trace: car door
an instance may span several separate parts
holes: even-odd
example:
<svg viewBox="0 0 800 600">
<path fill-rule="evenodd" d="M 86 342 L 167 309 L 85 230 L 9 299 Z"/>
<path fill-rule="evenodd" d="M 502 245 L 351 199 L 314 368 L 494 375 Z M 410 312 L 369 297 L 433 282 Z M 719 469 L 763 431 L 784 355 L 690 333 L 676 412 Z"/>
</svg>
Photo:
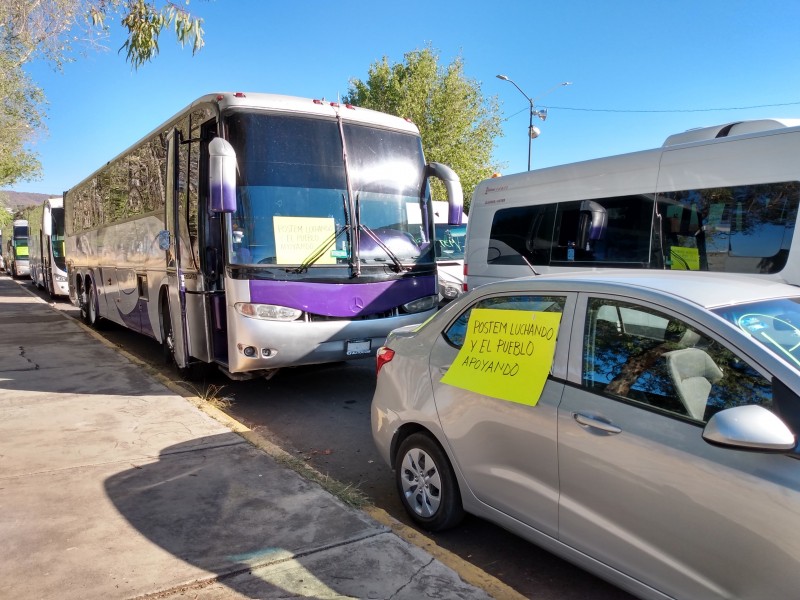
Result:
<svg viewBox="0 0 800 600">
<path fill-rule="evenodd" d="M 558 412 L 560 498 L 559 509 L 559 537 L 562 542 L 675 598 L 787 598 L 797 595 L 800 545 L 794 532 L 800 531 L 800 463 L 793 457 L 712 446 L 701 438 L 704 425 L 714 412 L 740 404 L 758 404 L 772 408 L 772 388 L 770 375 L 701 326 L 669 310 L 616 298 L 582 294 L 578 303 L 569 378 Z M 676 371 L 691 370 L 685 377 Z"/>
<path fill-rule="evenodd" d="M 557 534 L 558 488 L 556 429 L 556 410 L 562 394 L 571 319 L 575 295 L 518 293 L 492 296 L 478 301 L 459 315 L 435 342 L 430 357 L 430 373 L 436 406 L 441 425 L 457 467 L 465 479 L 472 493 L 480 502 L 539 530 L 554 538 Z M 470 316 L 473 308 L 488 308 L 505 311 L 541 311 L 562 313 L 552 368 L 539 398 L 530 397 L 531 403 L 527 404 L 501 399 L 442 382 L 442 378 L 456 359 L 465 340 Z M 523 394 L 529 382 L 521 381 Z"/>
</svg>

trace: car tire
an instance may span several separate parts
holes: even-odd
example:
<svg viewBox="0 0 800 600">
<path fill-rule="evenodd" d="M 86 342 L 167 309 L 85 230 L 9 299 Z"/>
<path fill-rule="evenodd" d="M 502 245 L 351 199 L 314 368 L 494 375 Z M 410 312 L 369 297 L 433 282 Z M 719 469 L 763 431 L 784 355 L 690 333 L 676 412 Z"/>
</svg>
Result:
<svg viewBox="0 0 800 600">
<path fill-rule="evenodd" d="M 416 524 L 428 531 L 438 531 L 454 527 L 463 519 L 464 515 L 458 484 L 450 462 L 436 440 L 426 433 L 415 433 L 404 440 L 399 447 L 395 460 L 395 475 L 398 492 L 405 509 Z"/>
</svg>

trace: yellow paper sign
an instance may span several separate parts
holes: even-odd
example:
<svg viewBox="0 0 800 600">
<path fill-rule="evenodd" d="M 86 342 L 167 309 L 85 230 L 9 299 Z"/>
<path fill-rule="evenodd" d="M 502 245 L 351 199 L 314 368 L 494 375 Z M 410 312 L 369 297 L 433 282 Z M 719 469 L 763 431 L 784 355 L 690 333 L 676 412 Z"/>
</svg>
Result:
<svg viewBox="0 0 800 600">
<path fill-rule="evenodd" d="M 443 383 L 495 398 L 533 406 L 538 403 L 552 365 L 561 314 L 548 312 L 488 309 L 475 309 L 471 312 L 464 343 L 456 358 L 442 379 Z"/>
<path fill-rule="evenodd" d="M 309 259 L 328 242 L 332 249 L 335 232 L 335 222 L 333 218 L 287 217 L 273 216 L 273 221 L 277 264 L 300 264 Z M 315 264 L 336 264 L 336 258 L 331 255 L 330 248 L 325 248 Z"/>
<path fill-rule="evenodd" d="M 673 246 L 670 248 L 671 260 L 671 270 L 691 270 L 696 271 L 700 269 L 700 265 L 699 250 L 696 248 L 692 248 Z"/>
</svg>

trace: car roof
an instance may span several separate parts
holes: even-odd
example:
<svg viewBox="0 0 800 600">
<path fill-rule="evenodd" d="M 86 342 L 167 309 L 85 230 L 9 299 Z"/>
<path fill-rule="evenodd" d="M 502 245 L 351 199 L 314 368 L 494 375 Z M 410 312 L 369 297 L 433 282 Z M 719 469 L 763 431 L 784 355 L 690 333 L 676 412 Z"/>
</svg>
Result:
<svg viewBox="0 0 800 600">
<path fill-rule="evenodd" d="M 753 275 L 709 272 L 623 269 L 602 269 L 600 270 L 574 271 L 566 273 L 553 273 L 497 282 L 475 288 L 486 292 L 491 287 L 497 292 L 520 290 L 520 285 L 536 289 L 556 286 L 559 290 L 588 291 L 601 291 L 611 293 L 640 292 L 648 290 L 652 293 L 678 298 L 708 309 L 723 306 L 741 304 L 776 298 L 800 297 L 800 288 L 775 279 Z"/>
</svg>

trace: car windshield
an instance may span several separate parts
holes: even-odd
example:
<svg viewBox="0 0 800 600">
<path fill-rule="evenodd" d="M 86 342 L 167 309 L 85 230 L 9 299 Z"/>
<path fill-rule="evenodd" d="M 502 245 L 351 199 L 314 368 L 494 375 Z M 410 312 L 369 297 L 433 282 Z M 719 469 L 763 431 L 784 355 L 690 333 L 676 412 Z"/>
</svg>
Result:
<svg viewBox="0 0 800 600">
<path fill-rule="evenodd" d="M 782 298 L 714 309 L 714 312 L 735 325 L 772 351 L 785 359 L 800 370 L 800 297 L 793 298 Z"/>
</svg>

